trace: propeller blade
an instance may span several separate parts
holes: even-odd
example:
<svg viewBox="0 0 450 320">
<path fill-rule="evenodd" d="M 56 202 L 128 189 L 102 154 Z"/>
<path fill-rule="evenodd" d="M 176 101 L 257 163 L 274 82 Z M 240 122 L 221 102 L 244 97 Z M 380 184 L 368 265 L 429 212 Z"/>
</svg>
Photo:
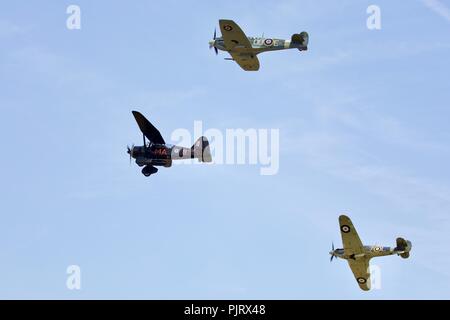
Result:
<svg viewBox="0 0 450 320">
<path fill-rule="evenodd" d="M 134 147 L 134 143 L 131 147 L 131 149 L 127 144 L 127 152 L 129 155 L 129 164 L 131 165 L 132 158 L 132 154 Z"/>
<path fill-rule="evenodd" d="M 214 49 L 217 56 L 218 54 L 218 50 L 215 46 Z"/>
<path fill-rule="evenodd" d="M 335 251 L 334 244 L 332 241 L 332 248 L 330 262 L 332 262 L 335 256 Z"/>
<path fill-rule="evenodd" d="M 157 128 L 152 125 L 140 112 L 136 111 L 132 111 L 132 113 L 141 131 L 146 138 L 152 143 L 161 144 L 165 144 L 165 142 L 163 138 Z"/>
<path fill-rule="evenodd" d="M 214 33 L 213 40 L 216 40 L 216 29 L 215 27 Z"/>
</svg>

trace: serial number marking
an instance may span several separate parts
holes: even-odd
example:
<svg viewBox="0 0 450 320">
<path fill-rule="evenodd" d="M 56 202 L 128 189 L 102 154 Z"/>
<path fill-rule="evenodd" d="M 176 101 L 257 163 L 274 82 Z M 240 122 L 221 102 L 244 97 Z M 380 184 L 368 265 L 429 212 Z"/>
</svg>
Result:
<svg viewBox="0 0 450 320">
<path fill-rule="evenodd" d="M 242 304 L 232 305 L 228 305 L 228 309 L 219 309 L 219 307 L 209 306 L 196 306 L 192 303 L 191 306 L 186 306 L 184 312 L 185 315 L 207 315 L 213 318 L 217 316 L 219 312 L 223 313 L 227 313 L 231 316 L 236 317 L 243 315 L 265 315 L 266 311 L 265 305 L 246 305 Z"/>
<path fill-rule="evenodd" d="M 265 313 L 265 305 L 229 305 L 228 310 L 228 314 L 233 316 L 236 317 L 240 315 L 264 315 Z"/>
</svg>

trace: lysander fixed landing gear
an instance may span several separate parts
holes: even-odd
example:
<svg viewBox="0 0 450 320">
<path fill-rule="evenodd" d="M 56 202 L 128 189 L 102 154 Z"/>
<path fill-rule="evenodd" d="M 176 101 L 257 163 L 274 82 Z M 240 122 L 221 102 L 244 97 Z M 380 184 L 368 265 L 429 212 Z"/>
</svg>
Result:
<svg viewBox="0 0 450 320">
<path fill-rule="evenodd" d="M 142 174 L 147 177 L 158 172 L 158 169 L 155 167 L 151 165 L 146 165 L 142 170 Z"/>
</svg>

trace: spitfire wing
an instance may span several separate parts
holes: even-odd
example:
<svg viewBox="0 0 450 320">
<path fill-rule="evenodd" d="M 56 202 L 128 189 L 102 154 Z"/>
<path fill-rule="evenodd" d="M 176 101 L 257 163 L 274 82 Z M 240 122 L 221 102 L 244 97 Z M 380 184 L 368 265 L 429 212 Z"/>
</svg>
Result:
<svg viewBox="0 0 450 320">
<path fill-rule="evenodd" d="M 369 259 L 365 258 L 361 258 L 363 259 L 353 260 L 348 260 L 349 265 L 351 269 L 358 284 L 362 290 L 366 291 L 370 290 L 370 285 L 371 281 L 370 280 L 369 263 Z"/>
<path fill-rule="evenodd" d="M 346 255 L 359 254 L 364 253 L 363 245 L 361 241 L 355 228 L 354 227 L 350 218 L 344 215 L 339 216 L 339 221 L 342 239 L 344 250 Z"/>
<path fill-rule="evenodd" d="M 140 129 L 145 136 L 146 137 L 153 143 L 158 144 L 165 144 L 165 142 L 159 131 L 139 112 L 137 111 L 132 111 L 132 113 Z"/>
<path fill-rule="evenodd" d="M 234 21 L 230 20 L 219 20 L 220 27 L 223 39 L 226 47 L 233 59 L 235 61 L 246 71 L 255 71 L 259 70 L 259 61 L 255 54 L 252 52 L 252 46 L 248 38 L 242 30 Z"/>
<path fill-rule="evenodd" d="M 258 71 L 260 66 L 258 58 L 253 54 L 248 54 L 230 53 L 234 61 L 238 63 L 240 67 L 246 71 Z"/>
<path fill-rule="evenodd" d="M 242 30 L 234 21 L 230 20 L 219 20 L 219 23 L 223 39 L 227 50 L 244 49 L 242 50 L 248 49 L 252 49 L 252 46 L 248 38 Z"/>
</svg>

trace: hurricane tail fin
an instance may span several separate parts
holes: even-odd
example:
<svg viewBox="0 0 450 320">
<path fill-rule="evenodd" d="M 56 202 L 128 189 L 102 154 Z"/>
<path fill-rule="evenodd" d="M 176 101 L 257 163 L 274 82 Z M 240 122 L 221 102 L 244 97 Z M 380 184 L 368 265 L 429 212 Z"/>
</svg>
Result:
<svg viewBox="0 0 450 320">
<path fill-rule="evenodd" d="M 409 257 L 412 246 L 412 245 L 411 241 L 406 240 L 403 238 L 400 237 L 396 239 L 396 246 L 395 250 L 401 252 L 399 255 L 403 258 L 405 259 Z"/>
</svg>

